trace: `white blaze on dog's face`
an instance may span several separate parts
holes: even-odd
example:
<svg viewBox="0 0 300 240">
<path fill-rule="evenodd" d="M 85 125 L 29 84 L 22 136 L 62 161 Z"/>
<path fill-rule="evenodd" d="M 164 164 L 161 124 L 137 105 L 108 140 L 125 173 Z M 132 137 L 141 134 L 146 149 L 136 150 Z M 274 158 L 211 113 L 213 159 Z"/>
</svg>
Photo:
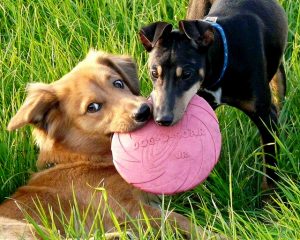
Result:
<svg viewBox="0 0 300 240">
<path fill-rule="evenodd" d="M 131 58 L 124 56 L 109 55 L 102 52 L 91 51 L 85 59 L 81 62 L 70 72 L 57 81 L 50 84 L 31 84 L 28 88 L 28 95 L 22 107 L 12 119 L 7 128 L 11 130 L 21 127 L 27 124 L 33 124 L 35 127 L 35 135 L 40 146 L 45 148 L 58 147 L 68 148 L 73 151 L 90 154 L 93 153 L 100 153 L 110 148 L 110 137 L 113 132 L 127 132 L 132 131 L 144 125 L 150 114 L 150 107 L 145 98 L 138 96 L 139 90 L 139 83 L 135 65 Z"/>
<path fill-rule="evenodd" d="M 141 29 L 140 34 L 140 38 L 143 45 L 149 53 L 149 67 L 154 89 L 151 95 L 153 102 L 153 112 L 154 120 L 160 125 L 168 126 L 173 125 L 181 119 L 191 98 L 195 95 L 202 86 L 206 72 L 206 54 L 208 49 L 212 43 L 214 37 L 212 27 L 208 24 L 201 25 L 201 32 L 195 31 L 191 24 L 183 21 L 180 26 L 180 30 L 173 30 L 170 24 L 163 22 L 157 22 L 149 25 Z"/>
<path fill-rule="evenodd" d="M 180 46 L 172 45 L 173 48 L 178 47 L 174 51 L 160 44 L 159 43 L 149 54 L 149 67 L 153 85 L 153 91 L 151 95 L 153 102 L 153 114 L 156 122 L 161 125 L 167 126 L 176 124 L 182 117 L 192 97 L 197 93 L 200 88 L 205 76 L 204 70 L 205 64 L 205 59 L 202 55 L 193 53 L 197 51 L 189 46 L 189 50 Z M 188 39 L 184 39 L 186 44 L 192 41 Z M 186 57 L 187 54 L 190 57 Z M 198 55 L 201 57 L 195 57 Z"/>
</svg>

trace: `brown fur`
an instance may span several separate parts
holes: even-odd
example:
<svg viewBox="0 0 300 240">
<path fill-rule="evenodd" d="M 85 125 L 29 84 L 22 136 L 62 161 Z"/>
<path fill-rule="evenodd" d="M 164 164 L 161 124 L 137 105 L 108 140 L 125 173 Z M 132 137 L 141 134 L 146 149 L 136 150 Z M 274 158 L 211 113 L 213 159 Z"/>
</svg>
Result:
<svg viewBox="0 0 300 240">
<path fill-rule="evenodd" d="M 194 20 L 203 19 L 208 13 L 212 5 L 216 0 L 190 0 L 189 2 L 187 14 L 186 19 L 189 20 Z"/>
<path fill-rule="evenodd" d="M 35 237 L 36 235 L 33 226 L 27 223 L 11 219 L 5 218 L 0 217 L 0 239 L 3 240 L 22 239 L 31 239 Z"/>
<path fill-rule="evenodd" d="M 131 117 L 141 104 L 146 103 L 145 99 L 133 94 L 138 94 L 139 88 L 135 65 L 130 58 L 122 56 L 112 56 L 101 52 L 91 51 L 85 59 L 70 72 L 57 81 L 50 84 L 37 83 L 29 85 L 27 98 L 21 108 L 11 120 L 8 126 L 9 131 L 31 124 L 34 126 L 34 135 L 40 150 L 37 165 L 41 171 L 32 175 L 27 185 L 21 187 L 8 199 L 0 205 L 0 216 L 5 217 L 0 219 L 0 229 L 6 229 L 1 236 L 19 235 L 6 228 L 7 218 L 18 220 L 12 229 L 19 229 L 21 235 L 25 228 L 26 234 L 31 234 L 32 228 L 22 222 L 24 218 L 24 211 L 30 214 L 34 220 L 42 224 L 33 201 L 38 199 L 49 217 L 48 206 L 60 216 L 60 206 L 66 216 L 70 216 L 73 197 L 73 191 L 81 212 L 87 209 L 91 201 L 93 209 L 97 209 L 103 196 L 101 191 L 95 192 L 94 188 L 104 186 L 108 195 L 108 202 L 120 223 L 125 222 L 126 218 L 125 210 L 133 217 L 141 216 L 140 207 L 141 202 L 149 217 L 161 217 L 160 210 L 151 206 L 157 199 L 156 195 L 145 194 L 124 181 L 113 166 L 110 148 L 110 138 L 113 132 L 127 132 L 141 127 L 145 123 L 135 122 Z M 190 223 L 188 219 L 176 213 L 171 213 L 168 218 L 175 222 L 187 233 L 190 229 Z M 103 205 L 101 212 L 104 216 L 103 220 L 106 232 L 113 229 L 114 225 L 109 214 L 105 214 Z M 102 109 L 94 114 L 86 111 L 88 105 L 94 102 L 103 103 Z M 112 83 L 117 79 L 122 79 L 126 84 L 125 89 L 115 88 Z M 87 217 L 86 227 L 90 228 L 95 217 L 91 210 Z M 61 233 L 63 233 L 63 228 L 56 219 L 54 219 Z M 156 221 L 152 220 L 153 225 L 159 225 L 161 220 Z M 49 169 L 44 169 L 50 164 L 54 165 Z M 59 208 L 58 197 L 60 204 Z"/>
<path fill-rule="evenodd" d="M 278 116 L 280 112 L 284 103 L 286 92 L 286 77 L 283 65 L 281 64 L 276 73 L 272 79 L 270 83 L 270 86 L 273 94 L 272 95 L 272 102 L 276 108 L 278 114 Z"/>
</svg>

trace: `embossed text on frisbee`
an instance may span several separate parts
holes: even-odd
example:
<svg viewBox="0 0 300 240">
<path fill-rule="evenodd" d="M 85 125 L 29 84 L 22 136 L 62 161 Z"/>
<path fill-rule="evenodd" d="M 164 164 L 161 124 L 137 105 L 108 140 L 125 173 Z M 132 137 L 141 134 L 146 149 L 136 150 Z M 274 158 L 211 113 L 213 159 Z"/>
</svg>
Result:
<svg viewBox="0 0 300 240">
<path fill-rule="evenodd" d="M 180 139 L 185 138 L 195 138 L 205 136 L 205 131 L 201 128 L 197 128 L 199 129 L 184 129 L 180 131 L 171 132 L 167 134 L 166 133 L 158 134 L 154 136 L 150 136 L 134 142 L 134 150 L 138 150 L 140 148 L 145 148 L 149 146 L 154 145 L 161 143 L 165 143 L 171 141 Z"/>
</svg>

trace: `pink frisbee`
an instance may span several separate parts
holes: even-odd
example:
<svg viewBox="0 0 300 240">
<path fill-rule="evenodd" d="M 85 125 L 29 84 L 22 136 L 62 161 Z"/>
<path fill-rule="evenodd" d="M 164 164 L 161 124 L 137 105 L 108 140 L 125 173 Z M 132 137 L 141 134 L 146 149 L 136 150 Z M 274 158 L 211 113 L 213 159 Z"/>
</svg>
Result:
<svg viewBox="0 0 300 240">
<path fill-rule="evenodd" d="M 186 191 L 193 188 L 206 179 L 217 162 L 220 154 L 221 146 L 221 136 L 217 118 L 213 110 L 205 100 L 199 96 L 195 95 L 190 102 L 182 119 L 178 123 L 173 126 L 167 127 L 159 126 L 152 119 L 142 128 L 133 132 L 124 134 L 115 133 L 112 140 L 113 163 L 120 174 L 127 182 L 144 191 L 159 194 L 173 194 Z"/>
</svg>

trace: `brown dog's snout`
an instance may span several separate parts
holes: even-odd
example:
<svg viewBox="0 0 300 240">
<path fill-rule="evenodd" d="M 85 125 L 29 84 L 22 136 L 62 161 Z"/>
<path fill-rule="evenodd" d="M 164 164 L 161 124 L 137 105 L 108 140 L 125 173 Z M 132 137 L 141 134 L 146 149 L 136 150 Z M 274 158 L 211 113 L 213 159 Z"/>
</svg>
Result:
<svg viewBox="0 0 300 240">
<path fill-rule="evenodd" d="M 137 122 L 144 122 L 148 120 L 151 114 L 151 108 L 148 103 L 143 103 L 139 108 L 133 115 L 133 119 Z"/>
</svg>

